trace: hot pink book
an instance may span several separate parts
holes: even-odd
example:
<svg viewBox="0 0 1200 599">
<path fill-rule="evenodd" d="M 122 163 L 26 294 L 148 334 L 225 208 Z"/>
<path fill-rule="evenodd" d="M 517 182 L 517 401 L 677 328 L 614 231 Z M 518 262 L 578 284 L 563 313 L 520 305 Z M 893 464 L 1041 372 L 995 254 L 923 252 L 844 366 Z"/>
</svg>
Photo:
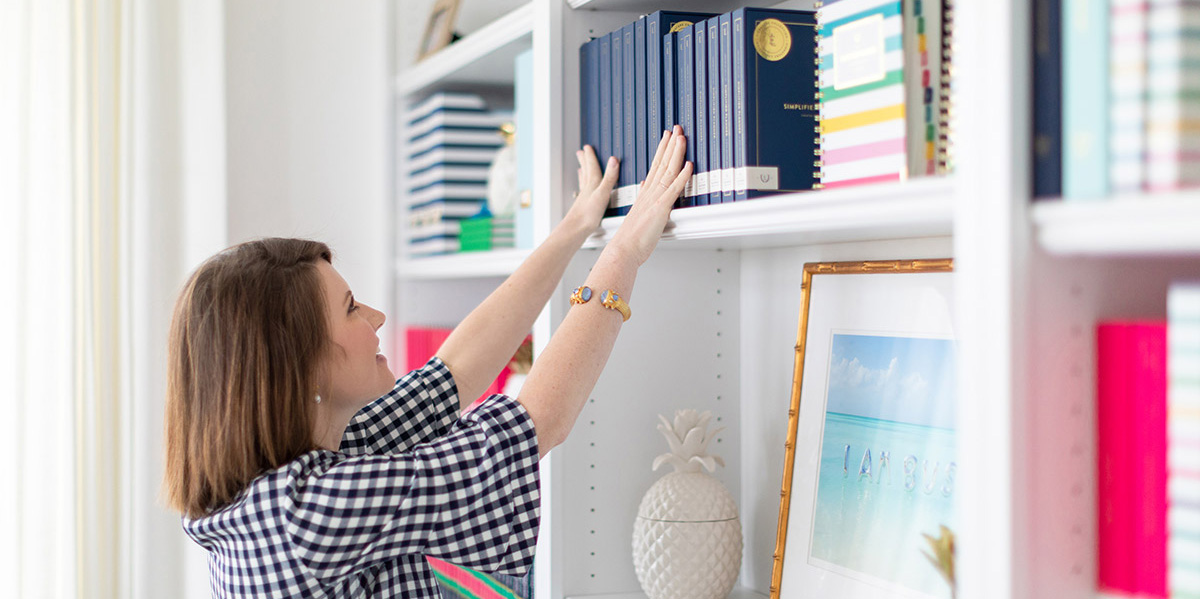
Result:
<svg viewBox="0 0 1200 599">
<path fill-rule="evenodd" d="M 1097 494 L 1098 586 L 1102 591 L 1140 595 L 1144 597 L 1166 597 L 1166 323 L 1158 321 L 1102 322 L 1097 329 Z"/>
</svg>

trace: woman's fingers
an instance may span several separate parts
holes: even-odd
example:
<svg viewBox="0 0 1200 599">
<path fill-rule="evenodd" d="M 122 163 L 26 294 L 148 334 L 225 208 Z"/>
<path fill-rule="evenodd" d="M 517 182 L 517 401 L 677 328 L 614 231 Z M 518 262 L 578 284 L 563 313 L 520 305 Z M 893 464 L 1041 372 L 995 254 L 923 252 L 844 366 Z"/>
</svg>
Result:
<svg viewBox="0 0 1200 599">
<path fill-rule="evenodd" d="M 664 131 L 655 153 L 646 178 L 643 184 L 643 188 L 657 183 L 659 179 L 664 160 L 664 156 L 669 145 L 671 135 L 671 131 Z"/>
<path fill-rule="evenodd" d="M 611 192 L 617 181 L 619 173 L 619 161 L 614 157 L 609 157 L 607 165 L 601 183 L 600 188 L 605 190 Z"/>
</svg>

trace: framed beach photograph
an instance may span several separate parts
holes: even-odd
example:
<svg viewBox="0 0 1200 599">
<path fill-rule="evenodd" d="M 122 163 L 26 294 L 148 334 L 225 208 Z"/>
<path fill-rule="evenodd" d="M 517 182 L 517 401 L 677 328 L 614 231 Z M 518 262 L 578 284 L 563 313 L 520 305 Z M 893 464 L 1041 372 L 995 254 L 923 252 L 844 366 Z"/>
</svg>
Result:
<svg viewBox="0 0 1200 599">
<path fill-rule="evenodd" d="M 436 0 L 430 12 L 418 49 L 418 60 L 421 60 L 449 45 L 454 39 L 454 29 L 460 0 Z"/>
<path fill-rule="evenodd" d="M 955 450 L 956 367 L 952 259 L 816 263 L 805 264 L 775 555 L 770 599 L 952 598 L 952 538 L 957 526 L 954 500 L 957 465 Z"/>
</svg>

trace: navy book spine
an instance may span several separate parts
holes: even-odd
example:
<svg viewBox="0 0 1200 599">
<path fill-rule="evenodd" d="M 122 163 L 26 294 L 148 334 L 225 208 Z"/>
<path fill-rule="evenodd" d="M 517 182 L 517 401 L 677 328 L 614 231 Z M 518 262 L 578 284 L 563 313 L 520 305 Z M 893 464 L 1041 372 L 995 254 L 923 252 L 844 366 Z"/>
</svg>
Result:
<svg viewBox="0 0 1200 599">
<path fill-rule="evenodd" d="M 624 146 L 621 169 L 622 185 L 628 187 L 636 184 L 636 104 L 634 40 L 635 36 L 634 23 L 630 23 L 621 28 L 623 64 L 622 74 L 623 78 L 623 115 L 624 127 L 622 135 Z M 631 205 L 618 206 L 618 214 L 626 214 Z"/>
<path fill-rule="evenodd" d="M 732 37 L 731 64 L 733 91 L 733 168 L 735 172 L 735 200 L 744 199 L 745 194 L 737 175 L 746 165 L 747 154 L 745 128 L 745 103 L 746 99 L 745 84 L 745 18 L 745 9 L 736 9 L 731 14 Z"/>
<path fill-rule="evenodd" d="M 624 170 L 625 162 L 623 133 L 624 129 L 623 110 L 623 77 L 619 76 L 624 66 L 623 61 L 623 46 L 620 28 L 609 34 L 610 42 L 611 74 L 611 132 L 612 154 L 620 160 L 620 165 L 618 181 L 616 187 L 623 185 L 623 181 L 620 177 Z M 615 201 L 610 204 L 610 212 L 605 214 L 612 215 L 617 215 L 617 208 Z"/>
<path fill-rule="evenodd" d="M 635 22 L 634 53 L 634 65 L 636 117 L 635 128 L 636 139 L 635 144 L 636 161 L 634 183 L 640 183 L 646 178 L 648 169 L 648 152 L 652 153 L 653 149 L 648 148 L 648 123 L 649 97 L 647 93 L 646 26 L 646 21 L 643 17 Z"/>
<path fill-rule="evenodd" d="M 693 173 L 695 169 L 694 100 L 694 84 L 692 76 L 693 56 L 693 36 L 688 28 L 677 33 L 676 59 L 677 73 L 676 84 L 677 88 L 676 95 L 679 123 L 686 138 L 685 161 L 693 161 Z M 680 207 L 692 206 L 691 189 L 690 182 L 679 202 Z"/>
<path fill-rule="evenodd" d="M 673 56 L 674 40 L 665 40 L 667 35 L 698 20 L 714 16 L 707 13 L 664 11 L 659 10 L 645 17 L 646 27 L 646 47 L 647 146 L 650 151 L 648 163 L 652 161 L 653 153 L 664 131 L 672 128 L 676 121 L 673 111 L 675 104 L 673 100 L 675 71 L 673 62 L 667 63 L 669 53 Z"/>
<path fill-rule="evenodd" d="M 580 53 L 580 76 L 581 146 L 588 145 L 600 156 L 599 142 L 600 134 L 599 109 L 599 40 L 592 39 L 581 46 Z"/>
<path fill-rule="evenodd" d="M 708 144 L 709 154 L 708 167 L 709 171 L 708 204 L 717 204 L 721 203 L 721 117 L 721 98 L 719 24 L 719 18 L 715 17 L 706 21 L 708 40 L 707 52 L 708 82 Z"/>
<path fill-rule="evenodd" d="M 1057 197 L 1062 195 L 1062 56 L 1061 33 L 1061 0 L 1034 0 L 1033 7 L 1034 66 L 1033 87 L 1033 138 L 1034 142 L 1033 193 L 1034 198 Z"/>
<path fill-rule="evenodd" d="M 709 167 L 708 138 L 708 105 L 707 98 L 708 92 L 707 73 L 707 26 L 703 20 L 690 28 L 694 39 L 694 60 L 693 73 L 695 89 L 694 95 L 695 165 L 693 179 L 693 205 L 708 205 L 708 171 Z"/>
<path fill-rule="evenodd" d="M 662 55 L 663 77 L 661 81 L 661 87 L 663 100 L 662 123 L 662 130 L 672 129 L 677 122 L 675 95 L 676 66 L 674 58 L 675 54 L 676 34 L 669 32 L 664 34 L 661 41 Z"/>
<path fill-rule="evenodd" d="M 657 147 L 657 142 L 665 128 L 663 115 L 665 100 L 663 93 L 663 58 L 664 50 L 662 36 L 659 25 L 661 20 L 647 17 L 646 22 L 644 43 L 645 47 L 646 67 L 647 139 L 648 145 L 652 153 Z"/>
<path fill-rule="evenodd" d="M 733 184 L 733 97 L 732 40 L 732 15 L 728 13 L 719 16 L 720 38 L 719 65 L 721 90 L 721 139 L 722 203 L 732 202 L 734 198 Z"/>
<path fill-rule="evenodd" d="M 612 128 L 611 49 L 610 39 L 607 34 L 598 38 L 598 55 L 597 59 L 598 67 L 598 109 L 599 145 L 597 149 L 598 159 L 602 169 L 606 164 L 609 157 L 613 155 L 612 142 Z"/>
<path fill-rule="evenodd" d="M 735 145 L 735 160 L 739 160 L 738 145 L 744 150 L 744 169 L 735 175 L 735 201 L 781 193 L 811 190 L 819 183 L 819 174 L 810 167 L 817 144 L 818 109 L 815 94 L 816 19 L 813 11 L 744 8 L 734 11 Z M 737 24 L 739 15 L 742 25 L 740 33 Z"/>
</svg>

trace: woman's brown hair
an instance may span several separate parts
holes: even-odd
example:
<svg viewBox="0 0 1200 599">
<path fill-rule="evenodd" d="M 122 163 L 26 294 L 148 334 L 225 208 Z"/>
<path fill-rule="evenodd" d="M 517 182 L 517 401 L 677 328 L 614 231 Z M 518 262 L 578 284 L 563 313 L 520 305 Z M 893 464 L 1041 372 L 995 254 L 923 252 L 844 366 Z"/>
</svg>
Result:
<svg viewBox="0 0 1200 599">
<path fill-rule="evenodd" d="M 229 504 L 258 475 L 281 466 L 315 447 L 313 428 L 318 361 L 330 343 L 323 290 L 316 260 L 332 261 L 327 245 L 309 240 L 271 238 L 246 242 L 221 252 L 201 264 L 188 280 L 176 304 L 170 330 L 165 421 L 166 451 L 165 490 L 169 504 L 189 518 L 203 517 Z"/>
</svg>

